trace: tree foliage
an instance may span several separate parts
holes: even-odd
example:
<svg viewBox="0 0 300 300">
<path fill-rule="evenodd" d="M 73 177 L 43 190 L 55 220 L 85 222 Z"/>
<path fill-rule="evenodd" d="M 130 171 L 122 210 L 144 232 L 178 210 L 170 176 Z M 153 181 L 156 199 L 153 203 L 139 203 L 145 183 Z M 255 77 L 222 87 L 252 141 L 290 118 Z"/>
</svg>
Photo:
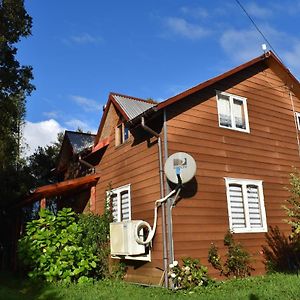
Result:
<svg viewBox="0 0 300 300">
<path fill-rule="evenodd" d="M 56 175 L 53 171 L 56 166 L 58 157 L 62 143 L 63 139 L 63 133 L 59 133 L 57 137 L 57 141 L 43 147 L 38 147 L 32 155 L 27 158 L 26 165 L 24 168 L 29 176 L 31 177 L 31 188 L 46 185 L 57 181 Z"/>
<path fill-rule="evenodd" d="M 19 195 L 21 187 L 18 184 L 18 180 L 22 179 L 23 175 L 18 173 L 18 169 L 20 149 L 21 129 L 25 114 L 25 98 L 33 91 L 34 87 L 30 82 L 33 78 L 31 66 L 24 66 L 20 64 L 16 57 L 17 51 L 15 44 L 19 42 L 22 37 L 28 37 L 31 33 L 32 20 L 25 9 L 23 0 L 1 0 L 0 3 L 0 121 L 0 179 L 1 183 L 0 188 L 0 207 L 6 202 Z M 11 182 L 11 178 L 14 178 L 14 183 Z M 9 192 L 14 190 L 14 194 Z"/>
</svg>

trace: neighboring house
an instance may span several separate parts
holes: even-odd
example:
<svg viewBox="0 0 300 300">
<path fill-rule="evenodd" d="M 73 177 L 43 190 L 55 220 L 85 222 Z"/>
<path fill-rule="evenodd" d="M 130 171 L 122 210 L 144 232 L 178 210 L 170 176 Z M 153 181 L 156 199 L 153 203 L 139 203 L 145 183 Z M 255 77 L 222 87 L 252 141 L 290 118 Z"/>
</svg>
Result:
<svg viewBox="0 0 300 300">
<path fill-rule="evenodd" d="M 32 191 L 29 194 L 18 206 L 26 206 L 26 205 L 36 201 L 40 201 L 40 207 L 45 208 L 47 205 L 47 200 L 56 200 L 58 209 L 65 206 L 72 206 L 76 212 L 80 212 L 85 209 L 90 199 L 94 195 L 93 191 L 99 178 L 99 175 L 95 173 L 94 167 L 82 158 L 91 152 L 95 139 L 95 135 L 86 133 L 69 131 L 65 131 L 55 171 L 56 175 L 59 180 L 59 182 L 36 188 Z"/>
<path fill-rule="evenodd" d="M 271 51 L 240 66 L 158 104 L 153 102 L 114 93 L 110 93 L 93 147 L 81 159 L 95 167 L 95 173 L 72 180 L 82 183 L 90 191 L 85 209 L 101 215 L 106 206 L 106 200 L 109 196 L 115 223 L 130 220 L 144 220 L 153 226 L 154 205 L 156 200 L 162 198 L 174 187 L 169 185 L 163 173 L 163 164 L 170 155 L 176 152 L 186 152 L 193 156 L 197 164 L 197 171 L 194 179 L 185 186 L 175 207 L 170 209 L 172 198 L 158 209 L 158 227 L 151 247 L 140 246 L 139 251 L 144 249 L 144 253 L 137 255 L 115 255 L 114 259 L 124 259 L 128 268 L 126 279 L 129 281 L 148 284 L 160 284 L 167 279 L 168 265 L 172 262 L 188 256 L 199 258 L 203 264 L 208 265 L 207 258 L 210 245 L 213 241 L 224 254 L 223 239 L 228 227 L 235 232 L 235 238 L 249 250 L 254 259 L 255 274 L 264 273 L 262 246 L 266 243 L 265 236 L 269 226 L 277 226 L 287 234 L 289 226 L 282 221 L 286 214 L 281 207 L 290 194 L 285 188 L 289 183 L 288 179 L 293 166 L 300 167 L 299 153 L 300 105 L 300 83 L 275 56 Z M 59 184 L 65 186 L 69 180 Z M 214 270 L 210 269 L 211 274 L 216 275 Z"/>
<path fill-rule="evenodd" d="M 163 278 L 163 271 L 174 259 L 178 260 L 188 256 L 200 258 L 202 263 L 208 265 L 207 258 L 211 242 L 215 242 L 223 254 L 223 239 L 228 227 L 236 233 L 235 238 L 249 250 L 254 259 L 255 274 L 263 273 L 265 268 L 263 263 L 262 246 L 265 242 L 265 234 L 270 226 L 278 226 L 282 231 L 287 233 L 289 227 L 283 220 L 285 213 L 282 207 L 289 194 L 285 188 L 288 184 L 288 178 L 293 166 L 299 168 L 299 138 L 300 86 L 297 80 L 275 56 L 271 51 L 238 67 L 156 105 L 140 99 L 112 93 L 109 97 L 95 141 L 93 154 L 97 172 L 101 175 L 96 187 L 96 202 L 90 205 L 95 213 L 103 213 L 107 192 L 110 186 L 114 221 L 133 220 L 144 220 L 152 225 L 154 202 L 165 195 L 170 189 L 164 177 L 160 178 L 159 153 L 161 147 L 163 162 L 169 155 L 182 150 L 193 156 L 197 164 L 197 172 L 194 180 L 185 187 L 177 204 L 172 210 L 172 227 L 169 205 L 163 207 L 163 213 L 167 216 L 164 224 L 161 220 L 162 207 L 159 209 L 158 228 L 150 252 L 146 246 L 145 255 L 126 257 L 125 261 L 128 267 L 127 280 L 142 283 L 159 284 Z M 209 270 L 215 275 L 214 270 Z"/>
</svg>

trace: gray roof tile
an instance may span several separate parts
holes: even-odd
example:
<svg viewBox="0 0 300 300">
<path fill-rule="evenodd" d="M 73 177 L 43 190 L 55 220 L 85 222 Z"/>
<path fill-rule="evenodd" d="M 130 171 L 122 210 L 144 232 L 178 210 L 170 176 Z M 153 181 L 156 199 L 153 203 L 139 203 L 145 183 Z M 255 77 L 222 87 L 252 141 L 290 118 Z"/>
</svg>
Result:
<svg viewBox="0 0 300 300">
<path fill-rule="evenodd" d="M 125 112 L 129 119 L 130 120 L 134 119 L 136 117 L 152 107 L 153 107 L 157 104 L 147 102 L 140 100 L 132 98 L 114 94 L 112 94 L 112 96 L 120 106 L 124 112 Z"/>
</svg>

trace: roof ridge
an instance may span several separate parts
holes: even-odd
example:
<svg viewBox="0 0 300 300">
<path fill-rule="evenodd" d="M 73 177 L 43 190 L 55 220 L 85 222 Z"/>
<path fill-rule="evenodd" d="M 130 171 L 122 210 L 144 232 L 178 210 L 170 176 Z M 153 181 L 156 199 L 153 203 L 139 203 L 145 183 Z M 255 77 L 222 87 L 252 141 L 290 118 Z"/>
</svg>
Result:
<svg viewBox="0 0 300 300">
<path fill-rule="evenodd" d="M 132 96 L 127 95 L 114 92 L 110 92 L 110 95 L 114 96 L 112 95 L 114 95 L 126 98 L 130 98 L 130 99 L 138 101 L 143 102 L 150 104 L 154 104 L 154 105 L 158 103 L 155 103 L 155 99 L 154 101 L 153 99 L 149 101 L 149 100 L 144 99 Z"/>
<path fill-rule="evenodd" d="M 76 134 L 80 134 L 92 136 L 90 135 L 95 136 L 97 135 L 93 133 L 84 132 L 81 132 L 70 130 L 65 130 L 65 133 L 69 133 L 74 134 L 72 133 Z"/>
</svg>

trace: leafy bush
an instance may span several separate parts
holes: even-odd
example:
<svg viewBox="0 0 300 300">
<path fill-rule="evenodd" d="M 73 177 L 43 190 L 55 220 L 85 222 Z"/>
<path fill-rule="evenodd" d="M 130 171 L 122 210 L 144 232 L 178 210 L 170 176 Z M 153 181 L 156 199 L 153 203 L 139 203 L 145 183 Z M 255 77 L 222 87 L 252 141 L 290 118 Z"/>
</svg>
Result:
<svg viewBox="0 0 300 300">
<path fill-rule="evenodd" d="M 291 225 L 291 232 L 288 238 L 282 233 L 280 231 L 278 227 L 274 228 L 270 227 L 270 231 L 266 235 L 267 246 L 263 246 L 263 250 L 267 272 L 297 272 L 300 268 L 300 197 L 300 173 L 296 169 L 295 172 L 290 175 L 290 186 L 289 190 L 291 194 L 290 198 L 286 201 L 287 205 L 283 206 L 286 212 L 288 219 L 284 220 Z"/>
<path fill-rule="evenodd" d="M 293 239 L 287 238 L 284 234 L 280 232 L 279 228 L 277 227 L 270 227 L 269 231 L 266 236 L 267 245 L 263 246 L 263 251 L 265 262 L 266 269 L 268 273 L 277 272 L 294 272 L 300 269 L 300 257 L 299 253 L 297 249 L 297 245 Z"/>
<path fill-rule="evenodd" d="M 250 264 L 251 261 L 249 253 L 245 250 L 241 244 L 234 241 L 233 234 L 229 230 L 224 237 L 224 244 L 227 248 L 226 260 L 224 264 L 222 264 L 221 258 L 218 253 L 218 249 L 212 242 L 210 249 L 209 248 L 208 260 L 214 268 L 220 271 L 220 275 L 224 275 L 224 276 L 228 277 L 232 276 L 236 278 L 240 278 L 250 276 L 253 269 Z"/>
<path fill-rule="evenodd" d="M 64 208 L 55 215 L 51 212 L 47 210 L 41 210 L 39 219 L 28 222 L 26 226 L 26 233 L 19 241 L 19 255 L 24 264 L 30 268 L 29 277 L 43 279 L 48 282 L 61 281 L 66 283 L 73 282 L 82 282 L 89 281 L 90 277 L 95 269 L 99 260 L 97 256 L 93 254 L 92 248 L 84 247 L 81 244 L 83 229 L 81 225 L 76 222 L 76 214 L 69 208 Z"/>
<path fill-rule="evenodd" d="M 183 261 L 183 265 L 181 268 L 176 260 L 169 266 L 170 268 L 169 276 L 171 279 L 176 289 L 192 289 L 196 287 L 209 285 L 208 284 L 210 280 L 207 273 L 207 267 L 201 265 L 199 259 L 186 258 L 181 261 Z"/>
<path fill-rule="evenodd" d="M 123 264 L 118 262 L 114 264 L 110 259 L 110 246 L 109 235 L 110 227 L 109 225 L 112 220 L 111 212 L 109 210 L 105 210 L 104 214 L 100 216 L 93 214 L 81 214 L 79 217 L 79 224 L 82 228 L 83 232 L 81 239 L 81 243 L 84 248 L 90 250 L 98 258 L 98 262 L 97 267 L 95 271 L 95 275 L 98 279 L 103 278 L 122 278 L 124 274 L 125 270 Z"/>
<path fill-rule="evenodd" d="M 291 235 L 290 237 L 296 241 L 300 241 L 300 175 L 299 171 L 295 171 L 297 172 L 290 174 L 290 188 L 289 190 L 291 194 L 291 196 L 287 201 L 288 205 L 284 207 L 286 211 L 286 213 L 289 219 L 285 221 L 291 225 L 292 231 Z"/>
</svg>

